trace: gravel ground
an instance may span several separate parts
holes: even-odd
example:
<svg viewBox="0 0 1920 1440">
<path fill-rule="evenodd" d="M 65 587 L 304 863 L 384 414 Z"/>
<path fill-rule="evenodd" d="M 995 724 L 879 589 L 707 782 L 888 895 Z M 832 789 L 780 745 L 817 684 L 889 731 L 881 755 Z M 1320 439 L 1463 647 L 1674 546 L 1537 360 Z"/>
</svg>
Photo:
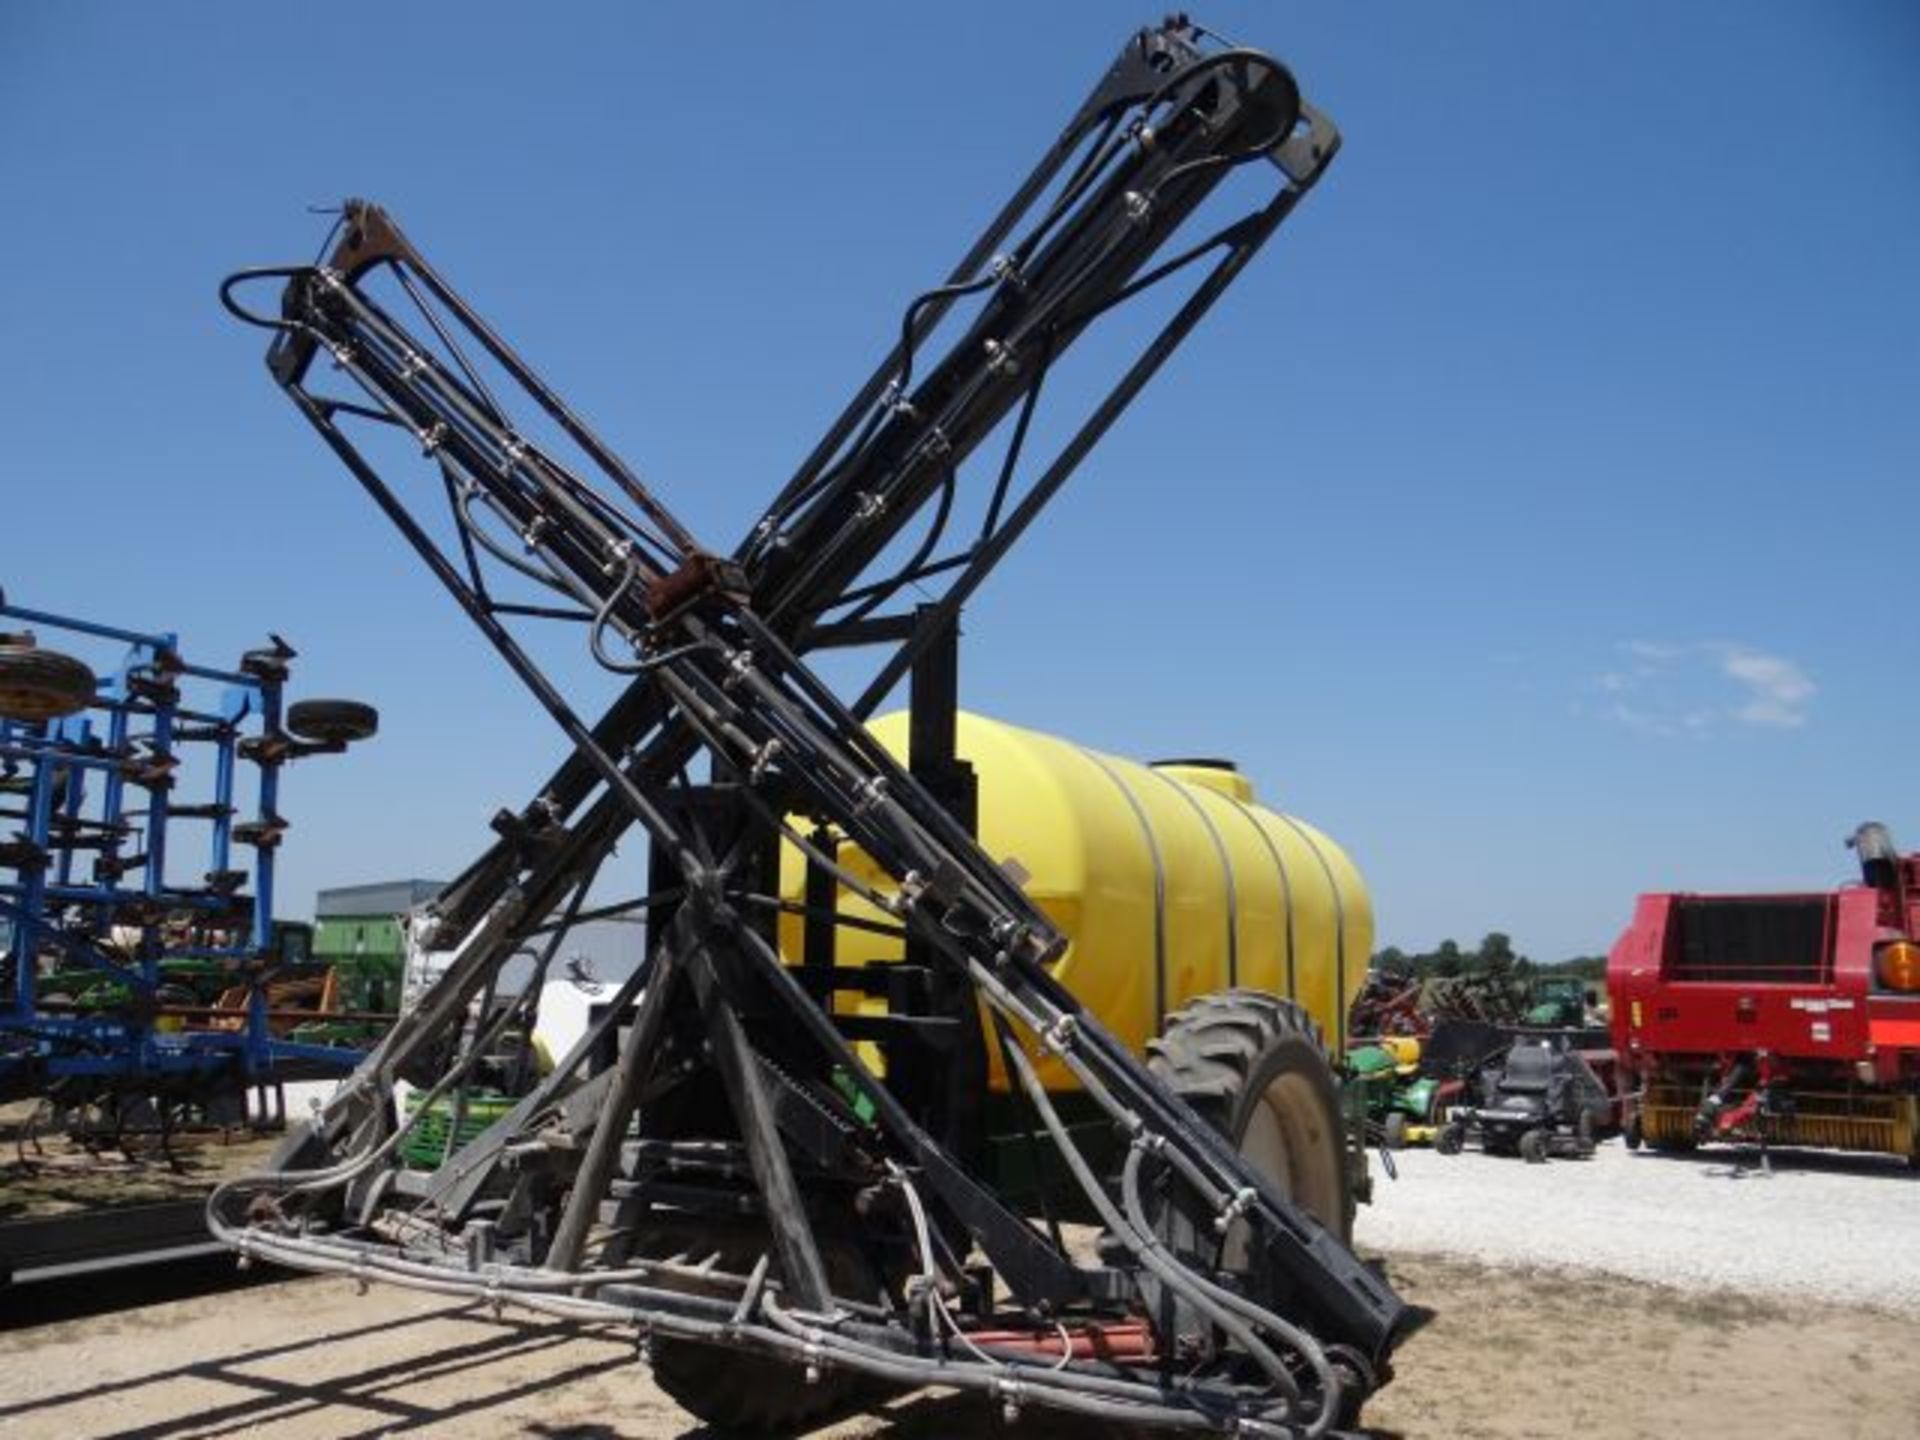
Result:
<svg viewBox="0 0 1920 1440">
<path fill-rule="evenodd" d="M 1775 1153 L 1770 1176 L 1758 1170 L 1755 1153 L 1722 1148 L 1691 1155 L 1630 1153 L 1616 1140 L 1602 1145 L 1591 1161 L 1555 1160 L 1541 1166 L 1472 1151 L 1452 1157 L 1417 1149 L 1396 1154 L 1397 1182 L 1376 1173 L 1375 1204 L 1361 1209 L 1356 1237 L 1360 1249 L 1458 1256 L 1500 1266 L 1572 1266 L 1694 1291 L 1723 1290 L 1752 1295 L 1863 1305 L 1920 1317 L 1920 1248 L 1894 1239 L 1910 1233 L 1920 1206 L 1920 1175 L 1889 1159 L 1810 1152 Z"/>
</svg>

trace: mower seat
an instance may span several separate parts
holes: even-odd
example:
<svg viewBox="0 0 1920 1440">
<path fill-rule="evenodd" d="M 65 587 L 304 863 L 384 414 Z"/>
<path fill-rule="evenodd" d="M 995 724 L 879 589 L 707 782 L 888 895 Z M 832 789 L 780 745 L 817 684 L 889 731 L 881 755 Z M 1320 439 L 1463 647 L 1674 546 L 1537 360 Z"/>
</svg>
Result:
<svg viewBox="0 0 1920 1440">
<path fill-rule="evenodd" d="M 1555 1078 L 1554 1056 L 1547 1045 L 1519 1043 L 1513 1046 L 1508 1055 L 1502 1075 L 1496 1086 L 1496 1093 L 1509 1093 L 1521 1095 L 1545 1095 L 1552 1089 Z"/>
</svg>

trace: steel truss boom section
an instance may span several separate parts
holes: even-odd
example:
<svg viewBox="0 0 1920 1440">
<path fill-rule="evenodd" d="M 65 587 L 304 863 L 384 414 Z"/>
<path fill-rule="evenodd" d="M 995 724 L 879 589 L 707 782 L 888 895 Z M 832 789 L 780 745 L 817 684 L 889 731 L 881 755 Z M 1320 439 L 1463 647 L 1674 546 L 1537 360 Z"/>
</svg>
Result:
<svg viewBox="0 0 1920 1440">
<path fill-rule="evenodd" d="M 350 201 L 321 264 L 236 274 L 222 292 L 235 314 L 276 330 L 268 365 L 283 388 L 569 738 L 571 753 L 438 903 L 435 941 L 452 963 L 271 1175 L 221 1191 L 209 1211 L 217 1231 L 250 1254 L 498 1297 L 575 1318 L 633 1320 L 666 1342 L 725 1342 L 808 1369 L 960 1388 L 1175 1428 L 1321 1434 L 1377 1380 L 1405 1314 L 1393 1292 L 1175 1100 L 1048 974 L 1062 937 L 942 799 L 870 736 L 863 721 L 953 623 L 958 609 L 1318 177 L 1338 140 L 1280 64 L 1175 20 L 1135 37 L 1040 163 L 945 281 L 906 307 L 898 342 L 732 553 L 706 550 L 643 481 L 477 316 L 378 207 Z M 1101 1264 L 1085 1263 L 982 1183 L 956 1147 L 950 1113 L 877 1073 L 827 999 L 776 942 L 780 842 L 863 899 L 965 999 L 921 1024 L 996 1033 L 1012 1087 L 1109 1237 Z M 489 1010 L 505 962 L 532 947 L 538 980 L 620 836 L 637 823 L 653 844 L 649 955 L 585 1040 L 449 1166 L 428 1177 L 402 1172 L 391 1086 L 403 1078 L 426 1091 L 412 1114 L 464 1089 L 492 1031 L 522 1021 L 540 986 Z M 1024 454 L 1048 371 L 1100 317 L 1179 276 L 1184 296 L 1045 463 Z M 625 690 L 590 724 L 533 655 L 528 626 L 572 622 Z M 751 1217 L 738 1275 L 702 1268 L 699 1282 L 647 1252 L 648 1238 L 712 1207 Z M 1054 1056 L 1125 1142 L 1122 1175 L 1102 1180 L 1078 1152 L 1029 1054 Z M 879 649 L 879 666 L 857 698 L 843 702 L 806 662 L 810 652 L 859 643 Z M 864 1228 L 865 1263 L 893 1246 L 895 1283 L 862 1290 L 845 1279 L 850 1233 Z M 1144 1325 L 1131 1364 L 1089 1334 Z M 284 281 L 277 315 L 247 305 L 246 281 Z M 383 435 L 419 449 L 418 478 L 396 475 Z M 1228 1281 L 1218 1251 L 1230 1232 L 1246 1258 Z M 977 1246 L 1007 1295 L 965 1258 Z"/>
</svg>

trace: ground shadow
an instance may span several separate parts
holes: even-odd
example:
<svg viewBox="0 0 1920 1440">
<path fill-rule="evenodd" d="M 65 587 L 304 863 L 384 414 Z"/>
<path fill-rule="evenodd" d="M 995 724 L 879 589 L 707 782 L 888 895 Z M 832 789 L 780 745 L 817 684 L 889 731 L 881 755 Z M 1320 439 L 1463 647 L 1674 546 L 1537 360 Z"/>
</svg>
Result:
<svg viewBox="0 0 1920 1440">
<path fill-rule="evenodd" d="M 32 1281 L 6 1287 L 4 1305 L 0 1305 L 0 1333 L 88 1319 L 127 1309 L 286 1282 L 301 1277 L 265 1264 L 256 1265 L 249 1274 L 237 1273 L 234 1256 L 224 1251 L 216 1255 L 197 1256 L 73 1277 Z"/>
<path fill-rule="evenodd" d="M 1776 1174 L 1806 1173 L 1852 1175 L 1900 1183 L 1920 1183 L 1920 1171 L 1897 1155 L 1769 1146 L 1766 1151 L 1767 1163 Z M 1767 1178 L 1761 1162 L 1761 1148 L 1756 1144 L 1716 1144 L 1694 1149 L 1655 1149 L 1649 1146 L 1634 1154 L 1634 1162 L 1690 1167 L 1721 1178 L 1736 1180 Z"/>
<path fill-rule="evenodd" d="M 513 1382 L 497 1376 L 501 1363 L 559 1349 L 593 1334 L 563 1327 L 526 1327 L 492 1320 L 479 1306 L 462 1304 L 350 1329 L 335 1329 L 280 1344 L 239 1350 L 229 1355 L 71 1388 L 0 1406 L 0 1432 L 11 1420 L 73 1418 L 75 1428 L 108 1440 L 207 1440 L 254 1431 L 324 1411 L 339 1419 L 338 1436 L 365 1440 L 478 1415 L 633 1363 L 631 1343 L 622 1342 L 601 1356 L 554 1369 L 540 1369 Z M 259 1373 L 263 1362 L 298 1360 L 303 1351 L 335 1357 L 355 1341 L 450 1321 L 470 1323 L 472 1338 L 339 1373 L 300 1379 Z M 189 1404 L 169 1414 L 157 1403 L 143 1422 L 108 1431 L 84 1423 L 90 1405 L 109 1397 L 132 1397 L 182 1381 L 212 1382 L 235 1398 Z M 411 1401 L 389 1391 L 456 1376 L 463 1382 L 459 1399 L 428 1404 Z M 611 1440 L 617 1433 L 603 1426 L 573 1426 L 529 1431 L 574 1440 Z"/>
<path fill-rule="evenodd" d="M 1000 1440 L 1131 1440 L 1125 1427 L 1080 1418 L 1034 1406 L 1027 1407 L 1016 1422 L 1008 1423 L 999 1407 L 973 1395 L 924 1390 L 908 1393 L 888 1402 L 850 1413 L 864 1415 L 879 1424 L 870 1433 L 873 1440 L 950 1440 L 963 1436 L 991 1436 Z M 699 1424 L 681 1433 L 676 1440 L 736 1440 L 732 1432 Z"/>
<path fill-rule="evenodd" d="M 985 1436 L 998 1440 L 1144 1440 L 1150 1436 L 1175 1432 L 1141 1430 L 1124 1423 L 1080 1417 L 1033 1404 L 1025 1408 L 1016 1421 L 1009 1423 L 999 1405 L 975 1395 L 923 1389 L 903 1395 L 887 1403 L 849 1412 L 838 1420 L 861 1414 L 878 1425 L 868 1433 L 871 1440 L 953 1440 L 957 1437 Z M 526 1431 L 556 1440 L 618 1440 L 615 1432 L 584 1427 L 576 1431 L 562 1429 Z M 675 1440 L 737 1440 L 735 1432 L 697 1424 L 679 1434 Z M 1346 1440 L 1405 1440 L 1397 1431 L 1364 1429 L 1340 1432 Z"/>
</svg>

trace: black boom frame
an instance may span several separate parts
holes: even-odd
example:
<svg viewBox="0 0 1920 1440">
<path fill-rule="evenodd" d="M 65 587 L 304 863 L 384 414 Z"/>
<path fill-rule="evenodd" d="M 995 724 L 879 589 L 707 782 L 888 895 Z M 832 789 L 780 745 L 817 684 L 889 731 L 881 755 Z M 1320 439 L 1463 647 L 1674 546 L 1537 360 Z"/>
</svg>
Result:
<svg viewBox="0 0 1920 1440">
<path fill-rule="evenodd" d="M 452 955 L 443 976 L 266 1174 L 222 1188 L 209 1205 L 214 1230 L 245 1254 L 637 1327 L 650 1343 L 720 1343 L 829 1376 L 941 1384 L 1147 1424 L 1251 1434 L 1323 1434 L 1378 1382 L 1406 1312 L 1391 1290 L 1158 1083 L 1048 972 L 1064 942 L 1019 884 L 973 842 L 965 769 L 951 760 L 952 646 L 959 607 L 1321 174 L 1338 140 L 1280 64 L 1177 20 L 1140 32 L 947 281 L 911 302 L 895 346 L 730 557 L 704 549 L 640 480 L 435 272 L 382 209 L 351 201 L 320 264 L 239 272 L 222 290 L 234 314 L 276 331 L 268 361 L 276 380 L 565 733 L 572 749 L 529 805 L 497 816 L 495 841 L 435 902 L 428 942 Z M 648 912 L 648 953 L 577 1048 L 476 1140 L 431 1174 L 402 1165 L 395 1082 L 422 1090 L 414 1115 L 463 1090 L 503 1027 L 524 1023 L 567 925 L 614 908 Z M 987 1043 L 1106 1231 L 1096 1261 L 1015 1210 L 971 1164 Z M 1179 274 L 1187 293 L 1044 465 L 1025 455 L 1048 370 L 1099 317 Z M 626 678 L 617 699 L 590 723 L 534 657 L 529 632 L 578 625 L 598 663 Z M 1096 1175 L 1036 1074 L 1037 1056 L 1055 1055 L 1125 1143 L 1119 1175 Z M 652 842 L 648 893 L 616 907 L 586 903 L 614 845 L 636 823 Z M 903 768 L 864 728 L 876 705 L 917 670 L 913 763 Z M 855 700 L 844 704 L 802 657 L 853 645 L 881 658 Z M 835 931 L 880 929 L 905 945 L 900 964 L 838 964 Z M 494 1004 L 502 966 L 532 948 L 536 973 L 514 1003 Z M 806 856 L 803 900 L 778 883 L 782 843 Z M 242 303 L 245 284 L 283 282 L 277 315 Z M 887 1014 L 846 1015 L 835 994 L 885 994 Z M 393 441 L 421 451 L 420 478 L 391 479 Z M 1243 207 L 1221 187 L 1233 175 L 1273 178 Z M 804 954 L 780 953 L 780 915 L 800 916 Z M 1007 439 L 976 479 L 967 462 L 997 433 Z M 834 902 L 844 891 L 885 918 L 858 918 Z M 883 1075 L 861 1058 L 863 1040 L 888 1057 Z M 689 1233 L 709 1263 L 688 1266 Z"/>
</svg>

